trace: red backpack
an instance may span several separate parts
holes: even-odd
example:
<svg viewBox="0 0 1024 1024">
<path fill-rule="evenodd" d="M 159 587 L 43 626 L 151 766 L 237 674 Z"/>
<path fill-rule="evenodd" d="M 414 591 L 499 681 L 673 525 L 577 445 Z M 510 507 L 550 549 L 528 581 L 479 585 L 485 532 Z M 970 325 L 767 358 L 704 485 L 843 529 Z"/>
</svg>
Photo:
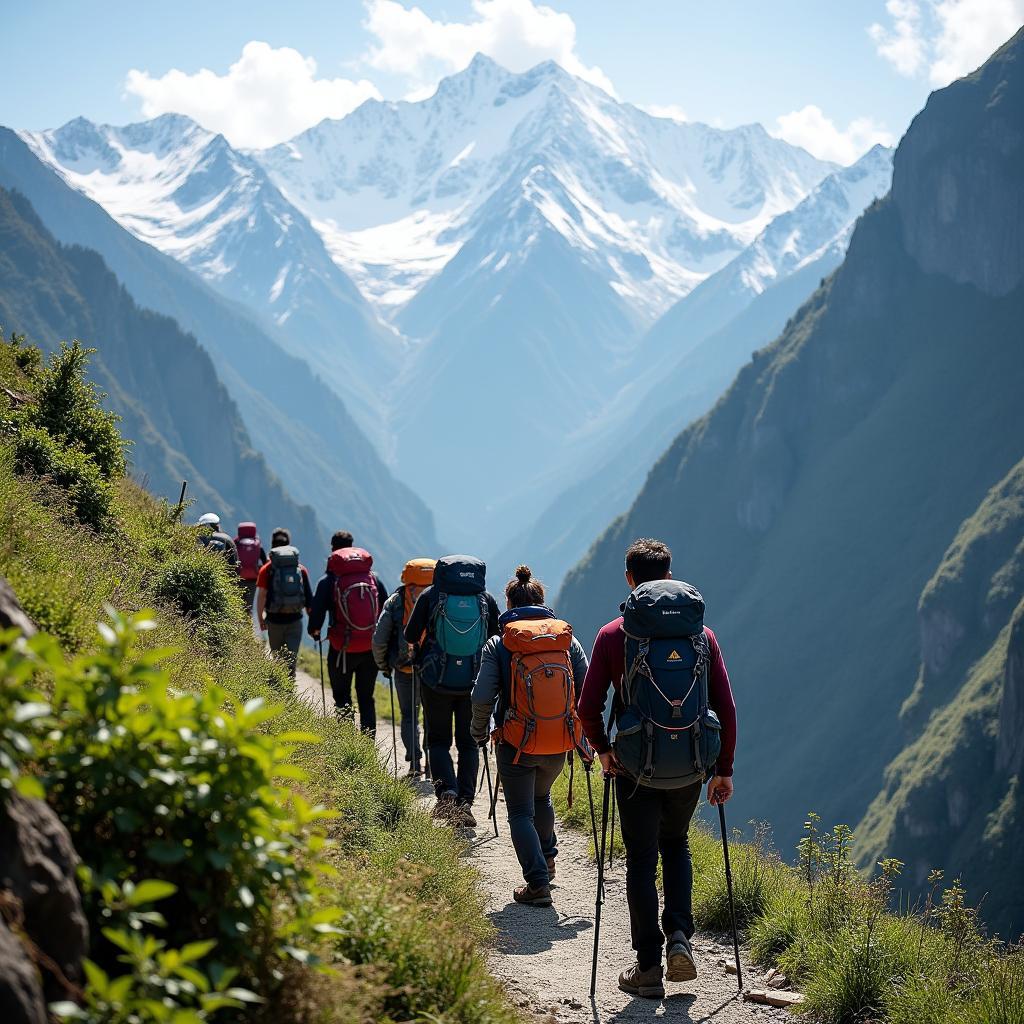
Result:
<svg viewBox="0 0 1024 1024">
<path fill-rule="evenodd" d="M 328 634 L 332 648 L 348 653 L 359 653 L 370 651 L 372 636 L 380 613 L 377 583 L 371 570 L 373 559 L 369 552 L 361 548 L 349 547 L 334 551 L 328 559 L 327 570 L 334 578 L 333 602 L 334 620 Z"/>
<path fill-rule="evenodd" d="M 238 531 L 235 541 L 238 557 L 238 569 L 239 575 L 242 579 L 256 581 L 259 572 L 261 544 L 257 531 L 256 524 L 252 522 L 243 522 L 238 525 Z"/>
</svg>

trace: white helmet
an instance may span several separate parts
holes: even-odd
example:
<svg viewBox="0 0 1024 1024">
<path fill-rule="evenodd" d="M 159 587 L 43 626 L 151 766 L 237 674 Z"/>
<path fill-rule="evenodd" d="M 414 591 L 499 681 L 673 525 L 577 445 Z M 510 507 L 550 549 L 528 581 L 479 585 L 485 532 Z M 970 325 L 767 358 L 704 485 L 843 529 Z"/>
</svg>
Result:
<svg viewBox="0 0 1024 1024">
<path fill-rule="evenodd" d="M 220 517 L 214 513 L 211 512 L 201 515 L 197 522 L 197 525 L 206 526 L 219 527 L 220 523 Z"/>
</svg>

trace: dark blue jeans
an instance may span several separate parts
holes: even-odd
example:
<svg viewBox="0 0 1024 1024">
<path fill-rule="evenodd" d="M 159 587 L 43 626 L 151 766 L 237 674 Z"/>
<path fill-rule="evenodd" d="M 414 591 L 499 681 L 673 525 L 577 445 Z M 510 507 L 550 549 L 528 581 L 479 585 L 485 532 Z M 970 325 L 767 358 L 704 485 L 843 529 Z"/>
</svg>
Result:
<svg viewBox="0 0 1024 1024">
<path fill-rule="evenodd" d="M 469 693 L 462 695 L 441 693 L 424 684 L 420 689 L 431 772 L 436 795 L 440 796 L 445 792 L 456 793 L 459 799 L 473 803 L 479 762 L 478 748 L 471 735 L 472 706 Z M 450 750 L 453 738 L 453 725 L 455 743 L 458 753 L 458 770 L 457 777 Z"/>
<path fill-rule="evenodd" d="M 675 790 L 657 790 L 636 785 L 635 779 L 620 775 L 614 782 L 622 835 L 626 851 L 626 890 L 632 942 L 640 968 L 645 970 L 661 962 L 664 936 L 680 930 L 690 939 L 695 931 L 692 912 L 693 869 L 688 840 L 688 828 L 701 794 L 701 783 Z M 659 899 L 656 880 L 659 852 L 662 860 L 664 907 L 659 926 Z"/>
<path fill-rule="evenodd" d="M 557 856 L 557 838 L 555 832 L 555 814 L 549 793 L 565 762 L 566 754 L 522 754 L 518 764 L 513 764 L 515 746 L 499 742 L 497 749 L 498 768 L 505 799 L 512 842 L 526 882 L 533 888 L 549 884 L 549 878 L 546 859 Z"/>
</svg>

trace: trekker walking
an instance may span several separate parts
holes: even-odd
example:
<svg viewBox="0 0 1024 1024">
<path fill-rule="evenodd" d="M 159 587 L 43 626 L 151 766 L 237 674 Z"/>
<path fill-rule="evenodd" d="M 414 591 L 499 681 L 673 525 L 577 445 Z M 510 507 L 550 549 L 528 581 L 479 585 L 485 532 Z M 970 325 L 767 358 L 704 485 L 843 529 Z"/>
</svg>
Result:
<svg viewBox="0 0 1024 1024">
<path fill-rule="evenodd" d="M 243 601 L 247 614 L 252 615 L 254 601 L 256 594 L 259 571 L 268 559 L 258 535 L 256 524 L 252 522 L 240 522 L 238 527 L 234 542 L 238 558 L 238 572 Z"/>
<path fill-rule="evenodd" d="M 736 709 L 725 663 L 715 634 L 703 624 L 704 601 L 693 587 L 671 578 L 671 552 L 663 542 L 643 538 L 630 545 L 625 558 L 626 580 L 632 592 L 622 608 L 623 613 L 598 632 L 578 708 L 584 731 L 614 785 L 626 855 L 626 890 L 635 963 L 619 975 L 619 989 L 637 996 L 663 998 L 664 981 L 689 981 L 698 976 L 690 941 L 695 931 L 692 913 L 693 872 L 687 831 L 706 779 L 710 804 L 723 804 L 733 795 L 733 763 L 736 735 Z M 616 731 L 611 741 L 605 727 L 604 713 L 609 689 L 613 690 L 612 721 Z M 663 876 L 664 908 L 660 918 L 656 876 L 660 852 Z M 662 970 L 662 949 L 667 943 L 667 976 Z"/>
<path fill-rule="evenodd" d="M 489 638 L 482 651 L 480 667 L 472 694 L 472 737 L 479 746 L 486 745 L 495 709 L 498 774 L 503 788 L 512 841 L 526 884 L 513 890 L 514 901 L 527 905 L 550 906 L 552 902 L 550 884 L 555 878 L 557 850 L 554 809 L 549 792 L 566 762 L 566 754 L 576 750 L 589 759 L 590 755 L 575 708 L 588 666 L 587 656 L 568 623 L 556 618 L 554 611 L 545 605 L 545 588 L 523 564 L 505 588 L 507 611 L 499 617 L 500 636 Z"/>
<path fill-rule="evenodd" d="M 471 694 L 479 667 L 482 649 L 487 639 L 498 634 L 498 607 L 493 597 L 485 590 L 486 565 L 478 559 L 464 555 L 448 555 L 436 562 L 432 585 L 420 593 L 405 629 L 405 639 L 416 648 L 414 658 L 420 682 L 428 753 L 437 801 L 434 816 L 447 818 L 455 824 L 476 827 L 472 806 L 479 763 L 478 747 L 470 732 L 472 713 Z M 457 775 L 450 752 L 453 736 L 458 753 Z"/>
<path fill-rule="evenodd" d="M 219 552 L 231 568 L 236 568 L 238 563 L 238 555 L 233 540 L 221 530 L 220 517 L 215 513 L 209 512 L 200 516 L 197 522 L 199 528 L 198 543 L 210 550 Z"/>
<path fill-rule="evenodd" d="M 420 593 L 432 583 L 436 559 L 418 558 L 407 562 L 402 571 L 400 586 L 385 601 L 372 638 L 372 649 L 377 668 L 386 675 L 392 675 L 399 702 L 401 736 L 405 751 L 405 760 L 410 763 L 409 774 L 412 778 L 418 774 L 417 767 L 423 762 L 419 726 L 414 709 L 419 707 L 421 698 L 412 663 L 411 646 L 405 641 L 404 630 Z"/>
<path fill-rule="evenodd" d="M 372 570 L 373 557 L 366 549 L 353 546 L 352 533 L 338 530 L 331 538 L 332 550 L 325 573 L 318 583 L 313 598 L 308 625 L 309 635 L 319 642 L 325 619 L 329 620 L 328 637 L 329 643 L 328 672 L 337 715 L 341 717 L 352 714 L 352 690 L 354 682 L 361 731 L 375 736 L 376 718 L 374 691 L 378 669 L 371 649 L 373 633 L 389 593 Z"/>
<path fill-rule="evenodd" d="M 274 653 L 282 652 L 293 683 L 296 675 L 298 652 L 301 644 L 303 612 L 310 609 L 313 598 L 307 568 L 299 562 L 299 550 L 291 545 L 290 531 L 279 527 L 272 534 L 270 556 L 257 574 L 257 619 L 261 629 L 267 632 L 270 651 Z"/>
</svg>

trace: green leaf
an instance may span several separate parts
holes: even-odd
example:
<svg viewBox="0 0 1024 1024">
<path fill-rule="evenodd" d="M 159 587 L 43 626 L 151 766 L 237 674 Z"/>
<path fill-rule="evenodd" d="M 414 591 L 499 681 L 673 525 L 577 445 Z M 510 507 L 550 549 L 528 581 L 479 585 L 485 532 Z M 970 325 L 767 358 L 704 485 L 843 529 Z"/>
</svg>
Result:
<svg viewBox="0 0 1024 1024">
<path fill-rule="evenodd" d="M 18 705 L 15 709 L 13 715 L 13 720 L 17 723 L 23 723 L 47 715 L 51 710 L 49 704 L 41 702 L 28 702 Z"/>
<path fill-rule="evenodd" d="M 179 977 L 191 983 L 200 992 L 208 992 L 210 988 L 210 983 L 208 978 L 201 972 L 195 968 L 186 964 L 181 964 L 174 969 L 174 973 Z"/>
<path fill-rule="evenodd" d="M 125 952 L 130 953 L 134 950 L 131 937 L 127 932 L 121 930 L 110 928 L 102 929 L 103 936 L 114 945 Z"/>
<path fill-rule="evenodd" d="M 106 998 L 108 990 L 109 982 L 108 976 L 100 967 L 90 960 L 87 959 L 83 961 L 83 967 L 86 977 L 88 987 L 97 995 L 102 998 Z"/>
<path fill-rule="evenodd" d="M 108 998 L 111 1003 L 118 1004 L 123 1003 L 131 991 L 134 980 L 133 975 L 123 975 L 115 979 L 110 983 L 108 991 Z"/>
<path fill-rule="evenodd" d="M 238 987 L 234 987 L 226 990 L 225 995 L 241 1002 L 254 1004 L 264 1002 L 263 998 L 250 990 Z"/>
<path fill-rule="evenodd" d="M 311 732 L 298 730 L 296 731 L 287 731 L 280 734 L 276 737 L 279 742 L 286 743 L 322 743 L 323 739 L 318 734 Z"/>
<path fill-rule="evenodd" d="M 126 899 L 129 905 L 135 907 L 165 899 L 177 892 L 177 886 L 169 882 L 152 879 L 141 881 L 130 893 L 126 892 Z"/>
<path fill-rule="evenodd" d="M 23 796 L 30 799 L 36 799 L 40 800 L 45 799 L 45 790 L 40 780 L 33 776 L 25 775 L 19 775 L 14 784 L 16 790 Z"/>
<path fill-rule="evenodd" d="M 203 958 L 217 945 L 216 940 L 207 940 L 189 943 L 182 947 L 179 952 L 183 963 L 190 963 Z"/>
</svg>

